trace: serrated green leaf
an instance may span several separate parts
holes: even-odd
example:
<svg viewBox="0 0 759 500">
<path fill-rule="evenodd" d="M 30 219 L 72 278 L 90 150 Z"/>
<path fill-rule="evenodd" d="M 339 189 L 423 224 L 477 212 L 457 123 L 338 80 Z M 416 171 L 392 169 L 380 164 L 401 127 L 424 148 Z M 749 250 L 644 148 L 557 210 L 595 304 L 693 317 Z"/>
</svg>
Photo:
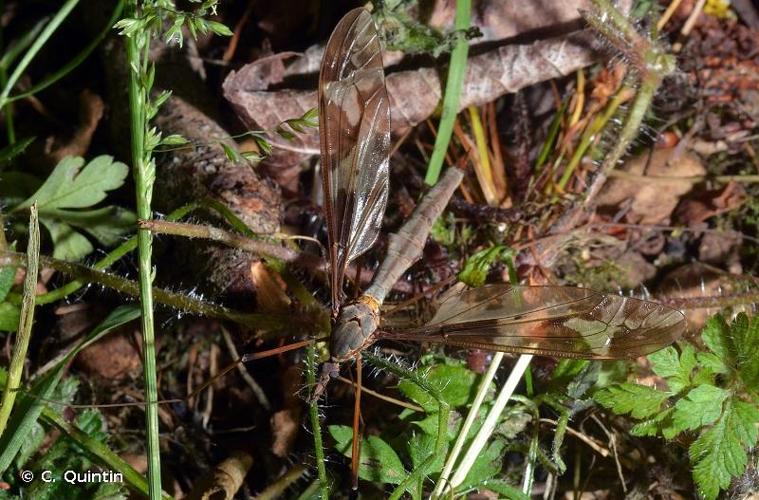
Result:
<svg viewBox="0 0 759 500">
<path fill-rule="evenodd" d="M 488 480 L 494 477 L 500 472 L 503 467 L 503 451 L 505 447 L 505 442 L 499 439 L 493 439 L 475 461 L 463 482 L 456 490 L 462 491 L 479 486 L 485 485 Z"/>
<path fill-rule="evenodd" d="M 9 332 L 14 332 L 18 329 L 20 317 L 20 310 L 18 306 L 7 302 L 0 303 L 0 331 Z"/>
<path fill-rule="evenodd" d="M 695 351 L 691 345 L 687 344 L 682 347 L 682 352 L 678 354 L 677 350 L 673 347 L 669 346 L 659 351 L 648 356 L 648 358 L 651 362 L 654 373 L 666 379 L 670 390 L 674 393 L 678 393 L 691 384 L 691 378 L 693 371 L 697 365 Z"/>
<path fill-rule="evenodd" d="M 669 408 L 657 414 L 652 418 L 643 421 L 633 426 L 630 431 L 631 435 L 642 437 L 652 437 L 657 435 L 661 430 L 663 433 L 664 422 L 671 420 L 671 416 L 674 409 L 673 408 Z"/>
<path fill-rule="evenodd" d="M 659 412 L 662 404 L 671 394 L 667 392 L 659 391 L 653 388 L 637 384 L 628 383 L 624 383 L 616 386 L 611 386 L 598 391 L 594 395 L 594 400 L 606 408 L 610 409 L 617 414 L 631 414 L 632 417 L 640 419 L 648 418 Z"/>
<path fill-rule="evenodd" d="M 60 222 L 42 218 L 41 223 L 50 233 L 54 246 L 53 257 L 60 260 L 75 261 L 79 260 L 92 252 L 94 248 L 87 238 L 75 230 L 70 225 Z"/>
<path fill-rule="evenodd" d="M 730 333 L 730 329 L 722 316 L 718 314 L 708 319 L 702 333 L 702 339 L 708 348 L 729 366 L 734 364 L 734 353 L 731 348 L 731 343 L 729 337 Z"/>
<path fill-rule="evenodd" d="M 107 206 L 98 209 L 73 211 L 65 210 L 55 210 L 50 212 L 46 220 L 54 219 L 84 230 L 105 246 L 112 246 L 120 243 L 124 235 L 133 232 L 136 226 L 137 218 L 135 213 L 117 206 Z"/>
<path fill-rule="evenodd" d="M 407 474 L 397 454 L 384 440 L 376 436 L 370 436 L 367 438 L 363 438 L 361 442 L 359 473 L 359 477 L 369 481 L 393 484 L 398 484 L 405 478 Z M 336 442 L 335 448 L 346 457 L 352 457 L 352 427 L 337 425 L 329 425 L 327 429 Z"/>
<path fill-rule="evenodd" d="M 467 404 L 473 396 L 476 389 L 475 384 L 477 377 L 475 373 L 462 366 L 441 364 L 433 367 L 426 374 L 425 379 L 440 391 L 442 398 L 453 408 Z M 436 412 L 438 408 L 438 403 L 430 394 L 409 380 L 404 379 L 399 382 L 398 389 L 406 396 L 420 405 L 428 412 Z"/>
<path fill-rule="evenodd" d="M 713 373 L 720 374 L 725 374 L 729 372 L 729 369 L 720 357 L 712 352 L 701 352 L 697 354 L 697 360 L 699 364 Z"/>
<path fill-rule="evenodd" d="M 755 316 L 749 320 L 750 322 L 741 338 L 736 338 L 735 342 L 738 353 L 738 369 L 740 377 L 745 386 L 751 390 L 755 391 L 759 390 L 759 317 Z"/>
<path fill-rule="evenodd" d="M 729 392 L 716 386 L 703 384 L 689 391 L 687 395 L 676 403 L 673 415 L 673 423 L 678 432 L 686 430 L 693 430 L 703 426 L 708 425 L 716 421 L 722 413 L 722 405 L 729 395 Z"/>
<path fill-rule="evenodd" d="M 747 456 L 746 449 L 756 443 L 756 429 L 748 432 L 748 427 L 755 427 L 755 422 L 748 423 L 744 420 L 747 405 L 739 405 L 737 411 L 735 405 L 729 402 L 726 406 L 722 416 L 714 426 L 705 431 L 690 445 L 689 452 L 691 462 L 695 464 L 693 468 L 693 476 L 701 496 L 709 500 L 717 498 L 719 491 L 728 488 L 732 478 L 744 473 L 747 463 Z"/>
<path fill-rule="evenodd" d="M 79 157 L 67 157 L 61 160 L 39 189 L 25 201 L 12 210 L 16 211 L 27 208 L 36 201 L 41 215 L 48 210 L 64 208 L 84 208 L 92 206 L 103 200 L 108 192 L 121 186 L 128 174 L 128 167 L 120 162 L 114 162 L 112 156 L 102 155 L 94 159 L 82 168 L 85 160 Z"/>
</svg>

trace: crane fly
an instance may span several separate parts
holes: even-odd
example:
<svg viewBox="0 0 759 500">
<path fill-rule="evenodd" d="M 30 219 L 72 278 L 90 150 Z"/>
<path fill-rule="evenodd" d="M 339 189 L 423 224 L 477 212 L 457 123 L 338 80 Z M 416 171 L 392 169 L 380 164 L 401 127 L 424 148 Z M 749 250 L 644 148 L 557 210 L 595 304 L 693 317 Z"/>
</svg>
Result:
<svg viewBox="0 0 759 500">
<path fill-rule="evenodd" d="M 322 173 L 327 231 L 333 326 L 330 342 L 330 360 L 324 363 L 314 394 L 318 398 L 331 378 L 338 377 L 340 364 L 355 359 L 360 383 L 360 353 L 379 339 L 428 342 L 505 352 L 592 359 L 633 358 L 651 353 L 672 343 L 684 332 L 684 316 L 677 310 L 656 303 L 574 287 L 490 285 L 450 294 L 441 304 L 430 321 L 422 326 L 405 329 L 382 328 L 380 308 L 391 287 L 420 256 L 431 227 L 464 176 L 458 168 L 450 167 L 439 183 L 430 190 L 400 231 L 390 235 L 387 254 L 368 289 L 356 300 L 344 301 L 343 284 L 347 265 L 372 247 L 379 233 L 388 197 L 390 137 L 391 129 L 390 104 L 385 84 L 380 38 L 370 14 L 361 7 L 346 14 L 334 29 L 325 50 L 319 78 L 319 117 Z M 358 453 L 356 436 L 358 420 L 354 414 L 353 473 L 356 486 Z M 360 404 L 357 391 L 356 411 Z"/>
</svg>

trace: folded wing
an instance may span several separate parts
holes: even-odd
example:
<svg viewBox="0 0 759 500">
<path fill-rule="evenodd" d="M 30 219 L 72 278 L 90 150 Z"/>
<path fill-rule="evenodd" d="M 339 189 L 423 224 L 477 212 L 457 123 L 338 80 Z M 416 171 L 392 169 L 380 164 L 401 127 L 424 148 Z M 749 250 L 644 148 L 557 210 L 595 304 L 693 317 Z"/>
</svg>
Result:
<svg viewBox="0 0 759 500">
<path fill-rule="evenodd" d="M 319 86 L 319 115 L 321 142 L 321 155 L 327 222 L 333 308 L 340 302 L 344 272 L 348 263 L 369 249 L 375 241 L 379 232 L 387 200 L 390 140 L 390 111 L 384 76 L 379 37 L 370 14 L 365 9 L 359 8 L 348 13 L 338 24 L 328 42 L 321 67 Z"/>
</svg>

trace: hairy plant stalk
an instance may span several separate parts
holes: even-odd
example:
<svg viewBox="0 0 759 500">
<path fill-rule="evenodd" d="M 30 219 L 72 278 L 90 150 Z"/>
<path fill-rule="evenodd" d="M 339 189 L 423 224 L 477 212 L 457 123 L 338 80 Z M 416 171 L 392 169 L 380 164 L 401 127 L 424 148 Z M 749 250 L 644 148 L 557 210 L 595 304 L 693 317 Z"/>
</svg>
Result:
<svg viewBox="0 0 759 500">
<path fill-rule="evenodd" d="M 149 60 L 148 53 L 152 36 L 152 30 L 146 27 L 141 32 L 127 38 L 126 43 L 129 68 L 129 91 L 131 150 L 136 193 L 136 212 L 140 219 L 152 219 L 151 203 L 152 193 L 155 176 L 155 169 L 150 152 L 145 143 L 145 132 L 148 125 L 147 107 L 150 105 L 148 91 L 145 86 L 145 81 L 149 71 Z M 148 457 L 148 482 L 150 499 L 161 498 L 161 473 L 156 359 L 152 283 L 153 277 L 152 254 L 152 235 L 148 230 L 140 229 L 138 233 L 138 261 L 140 296 L 142 312 L 143 371 L 145 384 L 147 453 Z M 139 17 L 138 0 L 131 0 L 129 8 L 132 17 Z"/>
<path fill-rule="evenodd" d="M 327 478 L 321 427 L 318 410 L 318 402 L 313 397 L 309 396 L 309 415 L 314 445 L 314 452 L 318 477 L 319 489 L 322 500 L 328 500 L 329 496 L 329 484 Z M 316 359 L 316 348 L 314 344 L 307 346 L 306 369 L 306 380 L 311 392 L 313 392 L 316 382 L 316 372 L 317 368 Z"/>
<path fill-rule="evenodd" d="M 665 52 L 653 42 L 639 34 L 632 23 L 613 6 L 609 0 L 593 0 L 594 10 L 585 14 L 585 20 L 612 45 L 621 52 L 627 62 L 637 74 L 640 81 L 634 98 L 621 130 L 615 140 L 614 147 L 607 153 L 595 178 L 586 195 L 585 206 L 590 205 L 602 187 L 608 175 L 616 166 L 640 131 L 641 125 L 656 92 L 664 79 L 675 71 L 675 58 Z"/>
<path fill-rule="evenodd" d="M 318 256 L 299 251 L 280 245 L 239 235 L 231 232 L 208 225 L 203 225 L 156 220 L 142 220 L 138 223 L 140 228 L 149 230 L 153 233 L 183 236 L 189 238 L 201 238 L 222 243 L 228 246 L 241 249 L 257 255 L 274 258 L 284 262 L 319 271 L 326 271 L 326 262 Z"/>
<path fill-rule="evenodd" d="M 130 238 L 108 253 L 100 260 L 93 265 L 91 268 L 98 271 L 106 269 L 123 257 L 137 248 L 137 235 Z M 58 288 L 37 297 L 37 301 L 39 305 L 51 303 L 64 298 L 86 285 L 86 282 L 81 280 L 73 280 Z M 198 204 L 189 204 L 175 210 L 167 216 L 167 220 L 178 220 L 194 209 L 198 208 Z"/>
<path fill-rule="evenodd" d="M 39 265 L 40 237 L 37 208 L 36 203 L 29 208 L 31 212 L 29 226 L 29 240 L 26 257 L 27 262 L 22 305 L 16 339 L 14 345 L 6 382 L 0 403 L 0 437 L 4 432 L 16 398 L 17 390 L 19 389 L 33 324 L 35 305 L 36 289 Z"/>
</svg>

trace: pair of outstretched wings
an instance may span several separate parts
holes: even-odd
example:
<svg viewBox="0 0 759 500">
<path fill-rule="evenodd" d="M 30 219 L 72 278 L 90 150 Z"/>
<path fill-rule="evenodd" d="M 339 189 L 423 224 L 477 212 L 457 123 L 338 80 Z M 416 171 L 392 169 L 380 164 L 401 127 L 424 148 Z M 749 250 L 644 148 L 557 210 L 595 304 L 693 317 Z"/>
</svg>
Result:
<svg viewBox="0 0 759 500">
<path fill-rule="evenodd" d="M 432 320 L 425 327 L 382 332 L 382 338 L 437 342 L 458 346 L 510 352 L 602 359 L 635 357 L 653 352 L 675 341 L 684 331 L 684 317 L 679 311 L 654 303 L 572 287 L 529 287 L 493 285 L 451 294 L 440 306 Z M 390 113 L 382 62 L 380 40 L 371 17 L 365 9 L 355 9 L 347 14 L 337 25 L 326 47 L 319 80 L 319 112 L 323 177 L 327 223 L 333 311 L 337 312 L 342 300 L 343 279 L 347 265 L 373 245 L 379 233 L 387 201 L 390 140 Z"/>
</svg>

